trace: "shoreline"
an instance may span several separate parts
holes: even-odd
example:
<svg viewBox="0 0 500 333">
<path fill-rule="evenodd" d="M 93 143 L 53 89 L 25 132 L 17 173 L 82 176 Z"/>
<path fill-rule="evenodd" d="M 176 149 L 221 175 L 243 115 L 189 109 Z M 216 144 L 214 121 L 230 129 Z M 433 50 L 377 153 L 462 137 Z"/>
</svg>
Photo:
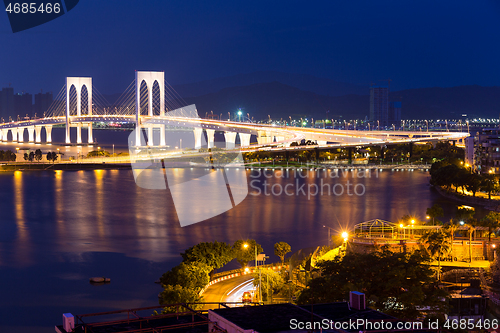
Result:
<svg viewBox="0 0 500 333">
<path fill-rule="evenodd" d="M 125 169 L 133 169 L 130 163 L 106 162 L 102 163 L 87 163 L 61 162 L 57 163 L 37 162 L 31 163 L 18 162 L 10 163 L 0 164 L 0 172 L 21 171 L 67 170 L 85 170 L 114 169 L 118 170 Z M 428 165 L 342 165 L 329 165 L 315 164 L 293 165 L 287 166 L 283 165 L 251 164 L 250 163 L 243 166 L 246 170 L 262 169 L 265 170 L 281 170 L 294 169 L 302 171 L 313 171 L 337 169 L 340 170 L 375 170 L 414 171 L 412 170 L 428 171 L 431 167 Z M 177 165 L 169 168 L 195 168 L 204 169 L 210 167 L 203 165 Z M 215 167 L 218 169 L 222 167 Z"/>
<path fill-rule="evenodd" d="M 476 197 L 465 196 L 455 193 L 451 193 L 445 190 L 438 186 L 434 186 L 430 186 L 435 189 L 442 197 L 459 202 L 460 203 L 472 205 L 479 205 L 488 210 L 500 212 L 500 200 L 491 199 Z"/>
</svg>

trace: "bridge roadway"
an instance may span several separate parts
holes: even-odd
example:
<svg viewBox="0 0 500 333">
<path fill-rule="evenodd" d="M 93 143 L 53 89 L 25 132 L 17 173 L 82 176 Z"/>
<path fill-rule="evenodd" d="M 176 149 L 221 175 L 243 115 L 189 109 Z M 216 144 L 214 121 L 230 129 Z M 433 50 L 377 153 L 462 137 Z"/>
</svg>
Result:
<svg viewBox="0 0 500 333">
<path fill-rule="evenodd" d="M 462 142 L 470 134 L 463 132 L 382 131 L 341 130 L 295 127 L 228 121 L 183 117 L 167 116 L 140 116 L 139 121 L 141 128 L 158 129 L 169 127 L 176 127 L 193 128 L 195 136 L 201 137 L 201 130 L 206 130 L 209 141 L 209 148 L 215 131 L 221 131 L 226 134 L 233 133 L 233 136 L 226 136 L 226 144 L 229 139 L 234 144 L 236 133 L 240 135 L 241 148 L 249 147 L 250 135 L 256 135 L 258 143 L 250 146 L 254 149 L 272 149 L 285 150 L 322 148 L 322 149 L 360 146 L 389 145 L 407 143 L 446 141 Z M 42 127 L 46 127 L 48 143 L 52 126 L 66 124 L 66 117 L 58 117 L 44 118 L 0 124 L 0 136 L 3 141 L 7 141 L 7 131 L 12 131 L 13 142 L 23 142 L 23 135 L 24 129 L 28 129 L 29 137 L 28 142 L 40 142 L 40 132 Z M 136 115 L 88 115 L 86 116 L 71 116 L 69 120 L 70 126 L 81 128 L 82 124 L 90 124 L 94 122 L 117 123 L 137 123 Z M 316 141 L 319 145 L 294 147 L 289 145 L 293 142 L 304 140 Z M 159 146 L 148 142 L 149 146 Z M 36 129 L 36 141 L 33 133 Z"/>
</svg>

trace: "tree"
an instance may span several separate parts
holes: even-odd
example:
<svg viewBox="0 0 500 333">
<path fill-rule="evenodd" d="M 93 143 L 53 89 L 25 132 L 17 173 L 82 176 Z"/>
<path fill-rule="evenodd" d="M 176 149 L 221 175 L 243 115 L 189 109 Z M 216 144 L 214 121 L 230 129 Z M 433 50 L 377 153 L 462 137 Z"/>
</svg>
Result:
<svg viewBox="0 0 500 333">
<path fill-rule="evenodd" d="M 256 241 L 252 239 L 248 239 L 246 240 L 237 240 L 233 245 L 232 249 L 235 257 L 238 262 L 243 267 L 247 266 L 249 262 L 255 260 L 255 255 L 257 255 L 264 251 L 261 245 L 256 243 Z M 247 245 L 245 248 L 245 243 Z"/>
<path fill-rule="evenodd" d="M 463 208 L 457 207 L 456 214 L 455 212 L 456 219 L 460 221 L 469 222 L 473 217 L 475 213 L 475 210 L 473 209 Z"/>
<path fill-rule="evenodd" d="M 34 154 L 34 157 L 38 162 L 42 159 L 43 155 L 41 150 L 39 149 L 37 149 Z"/>
<path fill-rule="evenodd" d="M 54 162 L 56 161 L 58 157 L 57 153 L 53 152 L 48 152 L 46 156 L 47 161 L 49 161 L 50 163 L 50 161 Z"/>
<path fill-rule="evenodd" d="M 456 231 L 459 227 L 456 220 L 452 219 L 450 219 L 449 223 L 444 226 L 444 230 L 449 236 L 451 240 L 451 253 L 453 256 L 453 245 L 455 233 Z"/>
<path fill-rule="evenodd" d="M 484 175 L 480 186 L 481 190 L 482 190 L 488 193 L 488 199 L 491 199 L 491 193 L 497 189 L 497 182 L 494 176 L 495 175 Z"/>
<path fill-rule="evenodd" d="M 183 303 L 194 303 L 202 301 L 202 297 L 194 290 L 189 288 L 185 288 L 179 285 L 166 285 L 164 289 L 158 296 L 160 305 L 165 305 Z M 169 313 L 176 312 L 177 307 L 168 307 L 168 306 L 163 309 L 162 313 Z M 196 310 L 201 309 L 203 305 L 201 304 L 189 304 L 190 307 Z"/>
<path fill-rule="evenodd" d="M 163 274 L 159 281 L 164 285 L 179 285 L 185 288 L 192 289 L 198 292 L 206 286 L 210 281 L 209 273 L 213 268 L 201 262 L 180 262 L 182 263 L 173 268 L 169 271 Z"/>
<path fill-rule="evenodd" d="M 496 229 L 500 227 L 500 213 L 492 211 L 490 211 L 480 222 L 480 226 L 488 227 L 488 242 L 491 243 L 491 234 L 493 229 Z"/>
<path fill-rule="evenodd" d="M 428 208 L 427 207 L 426 213 L 432 220 L 433 226 L 436 218 L 444 216 L 444 214 L 443 210 L 441 206 L 437 204 L 434 204 L 432 207 Z"/>
<path fill-rule="evenodd" d="M 261 268 L 260 275 L 258 271 L 253 274 L 254 279 L 252 284 L 258 289 L 259 282 L 261 281 L 262 285 L 261 288 L 262 292 L 262 296 L 269 302 L 269 297 L 275 293 L 280 291 L 283 287 L 285 282 L 281 274 L 271 269 L 265 268 Z"/>
<path fill-rule="evenodd" d="M 30 163 L 31 162 L 35 159 L 35 155 L 34 152 L 30 152 L 29 155 L 28 160 L 29 158 Z"/>
<path fill-rule="evenodd" d="M 436 231 L 429 231 L 423 235 L 422 240 L 427 249 L 427 250 L 432 257 L 437 258 L 438 263 L 437 280 L 440 281 L 440 262 L 441 258 L 448 254 L 451 248 L 451 243 L 448 235 L 446 235 L 441 229 Z"/>
<path fill-rule="evenodd" d="M 219 242 L 215 241 L 213 242 L 206 242 L 200 243 L 184 251 L 181 255 L 184 262 L 200 262 L 205 264 L 213 270 L 218 269 L 222 267 L 229 262 L 234 259 L 233 251 L 230 245 L 224 242 Z"/>
<path fill-rule="evenodd" d="M 87 155 L 88 158 L 95 157 L 102 157 L 100 156 L 109 157 L 110 155 L 110 153 L 108 151 L 102 150 L 93 150 L 95 151 L 88 152 Z"/>
<path fill-rule="evenodd" d="M 446 303 L 441 299 L 447 295 L 446 291 L 435 286 L 432 268 L 428 265 L 430 258 L 427 253 L 418 250 L 411 253 L 393 253 L 385 246 L 381 250 L 369 253 L 363 253 L 347 252 L 343 258 L 338 257 L 333 260 L 323 261 L 317 265 L 321 271 L 321 276 L 311 279 L 298 298 L 299 304 L 315 304 L 341 301 L 347 299 L 350 291 L 357 291 L 365 293 L 367 304 L 385 313 L 403 319 L 415 318 L 421 316 L 420 309 L 426 308 L 425 312 L 446 313 Z"/>
<path fill-rule="evenodd" d="M 24 153 L 24 156 L 23 157 L 25 161 L 28 161 L 29 159 L 29 154 L 28 153 Z"/>
<path fill-rule="evenodd" d="M 291 252 L 291 247 L 288 243 L 284 242 L 279 242 L 274 245 L 274 251 L 275 255 L 279 257 L 281 260 L 283 266 L 284 263 L 284 258 L 287 253 Z"/>
<path fill-rule="evenodd" d="M 467 190 L 473 193 L 473 197 L 475 197 L 476 193 L 480 188 L 482 180 L 482 179 L 481 175 L 474 173 L 472 173 L 467 177 L 467 181 L 465 186 Z"/>
</svg>

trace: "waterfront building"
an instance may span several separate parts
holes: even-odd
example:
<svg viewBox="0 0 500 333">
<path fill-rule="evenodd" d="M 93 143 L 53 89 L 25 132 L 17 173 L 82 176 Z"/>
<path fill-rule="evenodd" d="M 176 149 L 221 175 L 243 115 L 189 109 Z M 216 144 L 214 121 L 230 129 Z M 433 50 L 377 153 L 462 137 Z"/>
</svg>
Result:
<svg viewBox="0 0 500 333">
<path fill-rule="evenodd" d="M 0 92 L 0 117 L 5 119 L 3 120 L 8 121 L 10 116 L 15 121 L 17 117 L 15 116 L 14 105 L 14 89 L 11 87 L 4 87 Z"/>
<path fill-rule="evenodd" d="M 14 94 L 14 113 L 17 119 L 18 114 L 22 120 L 25 116 L 30 117 L 32 116 L 33 103 L 33 99 L 31 94 L 22 92 L 23 93 L 20 93 Z"/>
<path fill-rule="evenodd" d="M 485 129 L 476 133 L 473 139 L 467 138 L 465 142 L 466 150 L 466 163 L 470 165 L 472 168 L 480 173 L 500 174 L 500 130 L 496 129 Z"/>
</svg>

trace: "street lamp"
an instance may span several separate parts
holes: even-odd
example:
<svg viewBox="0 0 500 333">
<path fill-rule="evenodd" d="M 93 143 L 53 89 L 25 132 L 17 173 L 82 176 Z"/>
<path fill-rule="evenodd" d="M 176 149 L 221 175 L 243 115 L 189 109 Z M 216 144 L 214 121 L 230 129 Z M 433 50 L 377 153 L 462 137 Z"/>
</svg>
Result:
<svg viewBox="0 0 500 333">
<path fill-rule="evenodd" d="M 328 228 L 328 246 L 330 246 L 331 240 L 331 235 L 330 230 L 331 230 L 333 229 L 325 225 L 323 225 L 324 228 Z"/>
<path fill-rule="evenodd" d="M 261 301 L 262 299 L 261 290 L 261 275 L 260 268 L 258 268 L 259 274 L 259 305 Z M 257 245 L 256 243 L 254 247 L 255 251 L 255 264 L 256 270 L 258 266 L 257 255 Z M 245 249 L 249 247 L 249 245 L 248 243 L 244 243 L 243 246 Z"/>
<path fill-rule="evenodd" d="M 414 234 L 414 228 L 413 230 L 415 221 L 414 219 L 411 220 L 412 228 L 412 239 Z"/>
</svg>

